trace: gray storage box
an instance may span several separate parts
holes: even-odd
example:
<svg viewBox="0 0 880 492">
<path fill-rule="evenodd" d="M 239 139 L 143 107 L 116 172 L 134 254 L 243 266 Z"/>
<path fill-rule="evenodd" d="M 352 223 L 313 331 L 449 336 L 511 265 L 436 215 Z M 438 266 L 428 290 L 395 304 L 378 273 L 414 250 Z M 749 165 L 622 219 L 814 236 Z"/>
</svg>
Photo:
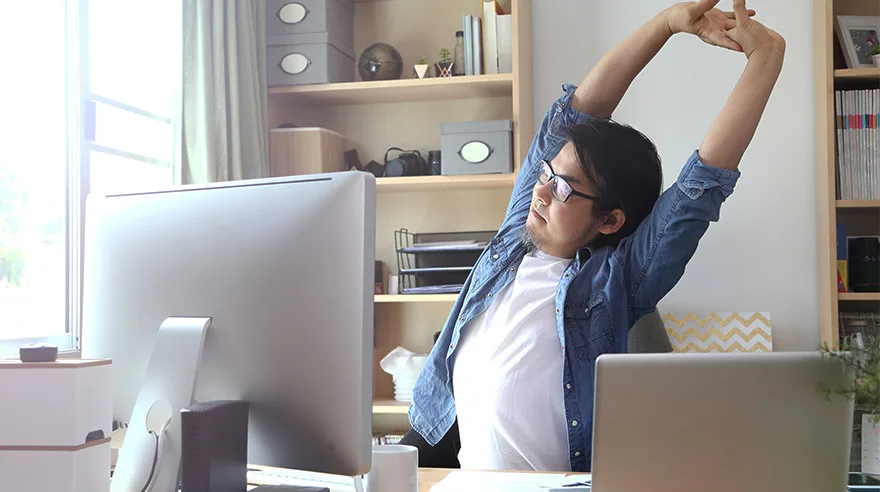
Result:
<svg viewBox="0 0 880 492">
<path fill-rule="evenodd" d="M 512 121 L 508 120 L 449 123 L 440 123 L 439 128 L 441 136 L 441 175 L 454 175 L 488 173 L 509 173 L 513 172 L 512 151 Z"/>
<path fill-rule="evenodd" d="M 294 35 L 283 36 L 287 43 L 267 46 L 267 77 L 269 86 L 353 82 L 355 75 L 355 61 L 353 52 L 333 42 L 325 32 L 318 34 Z"/>
<path fill-rule="evenodd" d="M 354 6 L 351 0 L 267 0 L 267 23 L 266 27 L 267 45 L 287 44 L 273 39 L 277 36 L 293 34 L 327 33 L 331 39 L 338 41 L 337 46 L 351 50 L 354 45 Z"/>
</svg>

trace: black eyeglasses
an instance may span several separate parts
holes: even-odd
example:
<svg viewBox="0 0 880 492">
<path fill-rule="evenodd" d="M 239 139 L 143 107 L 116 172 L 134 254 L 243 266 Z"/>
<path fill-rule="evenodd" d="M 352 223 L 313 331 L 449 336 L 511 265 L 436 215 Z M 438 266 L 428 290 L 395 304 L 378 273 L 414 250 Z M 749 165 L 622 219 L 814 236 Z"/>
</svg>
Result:
<svg viewBox="0 0 880 492">
<path fill-rule="evenodd" d="M 579 192 L 573 189 L 571 185 L 563 178 L 555 174 L 548 161 L 542 159 L 542 165 L 538 177 L 538 182 L 543 185 L 548 183 L 552 180 L 551 192 L 553 197 L 557 200 L 564 203 L 572 195 L 595 201 L 596 197 Z"/>
</svg>

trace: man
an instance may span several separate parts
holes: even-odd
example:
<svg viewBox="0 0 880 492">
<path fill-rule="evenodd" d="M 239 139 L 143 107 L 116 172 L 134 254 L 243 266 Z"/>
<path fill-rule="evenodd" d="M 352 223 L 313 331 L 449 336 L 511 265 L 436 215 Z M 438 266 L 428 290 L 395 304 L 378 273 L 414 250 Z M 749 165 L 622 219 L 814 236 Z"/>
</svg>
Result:
<svg viewBox="0 0 880 492">
<path fill-rule="evenodd" d="M 422 465 L 487 469 L 590 470 L 595 359 L 602 353 L 627 351 L 627 331 L 644 315 L 652 312 L 662 297 L 677 283 L 710 222 L 718 220 L 721 205 L 732 192 L 739 175 L 737 167 L 753 135 L 782 66 L 785 44 L 781 36 L 753 19 L 743 0 L 734 0 L 734 13 L 714 9 L 717 0 L 676 4 L 661 13 L 605 55 L 578 88 L 569 85 L 547 113 L 518 176 L 503 225 L 476 264 L 461 293 L 417 383 L 409 416 L 413 429 L 402 442 L 419 445 Z M 748 60 L 741 78 L 698 149 L 689 158 L 676 182 L 661 195 L 661 162 L 653 144 L 639 132 L 609 119 L 631 82 L 671 36 L 679 32 L 695 34 L 708 43 L 744 53 Z"/>
</svg>

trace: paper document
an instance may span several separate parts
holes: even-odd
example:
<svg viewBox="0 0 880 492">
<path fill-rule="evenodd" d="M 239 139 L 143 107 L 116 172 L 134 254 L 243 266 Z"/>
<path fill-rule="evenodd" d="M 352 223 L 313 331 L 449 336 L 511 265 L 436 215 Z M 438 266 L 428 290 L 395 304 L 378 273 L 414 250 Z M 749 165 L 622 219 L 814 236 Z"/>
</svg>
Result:
<svg viewBox="0 0 880 492">
<path fill-rule="evenodd" d="M 453 471 L 442 480 L 431 488 L 431 492 L 547 492 L 551 489 L 579 482 L 587 482 L 591 479 L 589 474 L 583 474 L 571 475 L 562 473 L 556 474 L 550 473 L 491 472 L 473 471 Z"/>
</svg>

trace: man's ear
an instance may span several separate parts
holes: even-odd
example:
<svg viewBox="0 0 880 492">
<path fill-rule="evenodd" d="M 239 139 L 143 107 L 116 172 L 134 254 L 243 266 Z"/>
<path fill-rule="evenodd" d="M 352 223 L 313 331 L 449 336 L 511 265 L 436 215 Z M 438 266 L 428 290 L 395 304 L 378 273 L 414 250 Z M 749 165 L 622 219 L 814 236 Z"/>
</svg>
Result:
<svg viewBox="0 0 880 492">
<path fill-rule="evenodd" d="M 625 223 L 626 219 L 624 212 L 620 209 L 615 209 L 603 218 L 598 230 L 601 234 L 608 235 L 612 235 L 622 228 Z"/>
</svg>

